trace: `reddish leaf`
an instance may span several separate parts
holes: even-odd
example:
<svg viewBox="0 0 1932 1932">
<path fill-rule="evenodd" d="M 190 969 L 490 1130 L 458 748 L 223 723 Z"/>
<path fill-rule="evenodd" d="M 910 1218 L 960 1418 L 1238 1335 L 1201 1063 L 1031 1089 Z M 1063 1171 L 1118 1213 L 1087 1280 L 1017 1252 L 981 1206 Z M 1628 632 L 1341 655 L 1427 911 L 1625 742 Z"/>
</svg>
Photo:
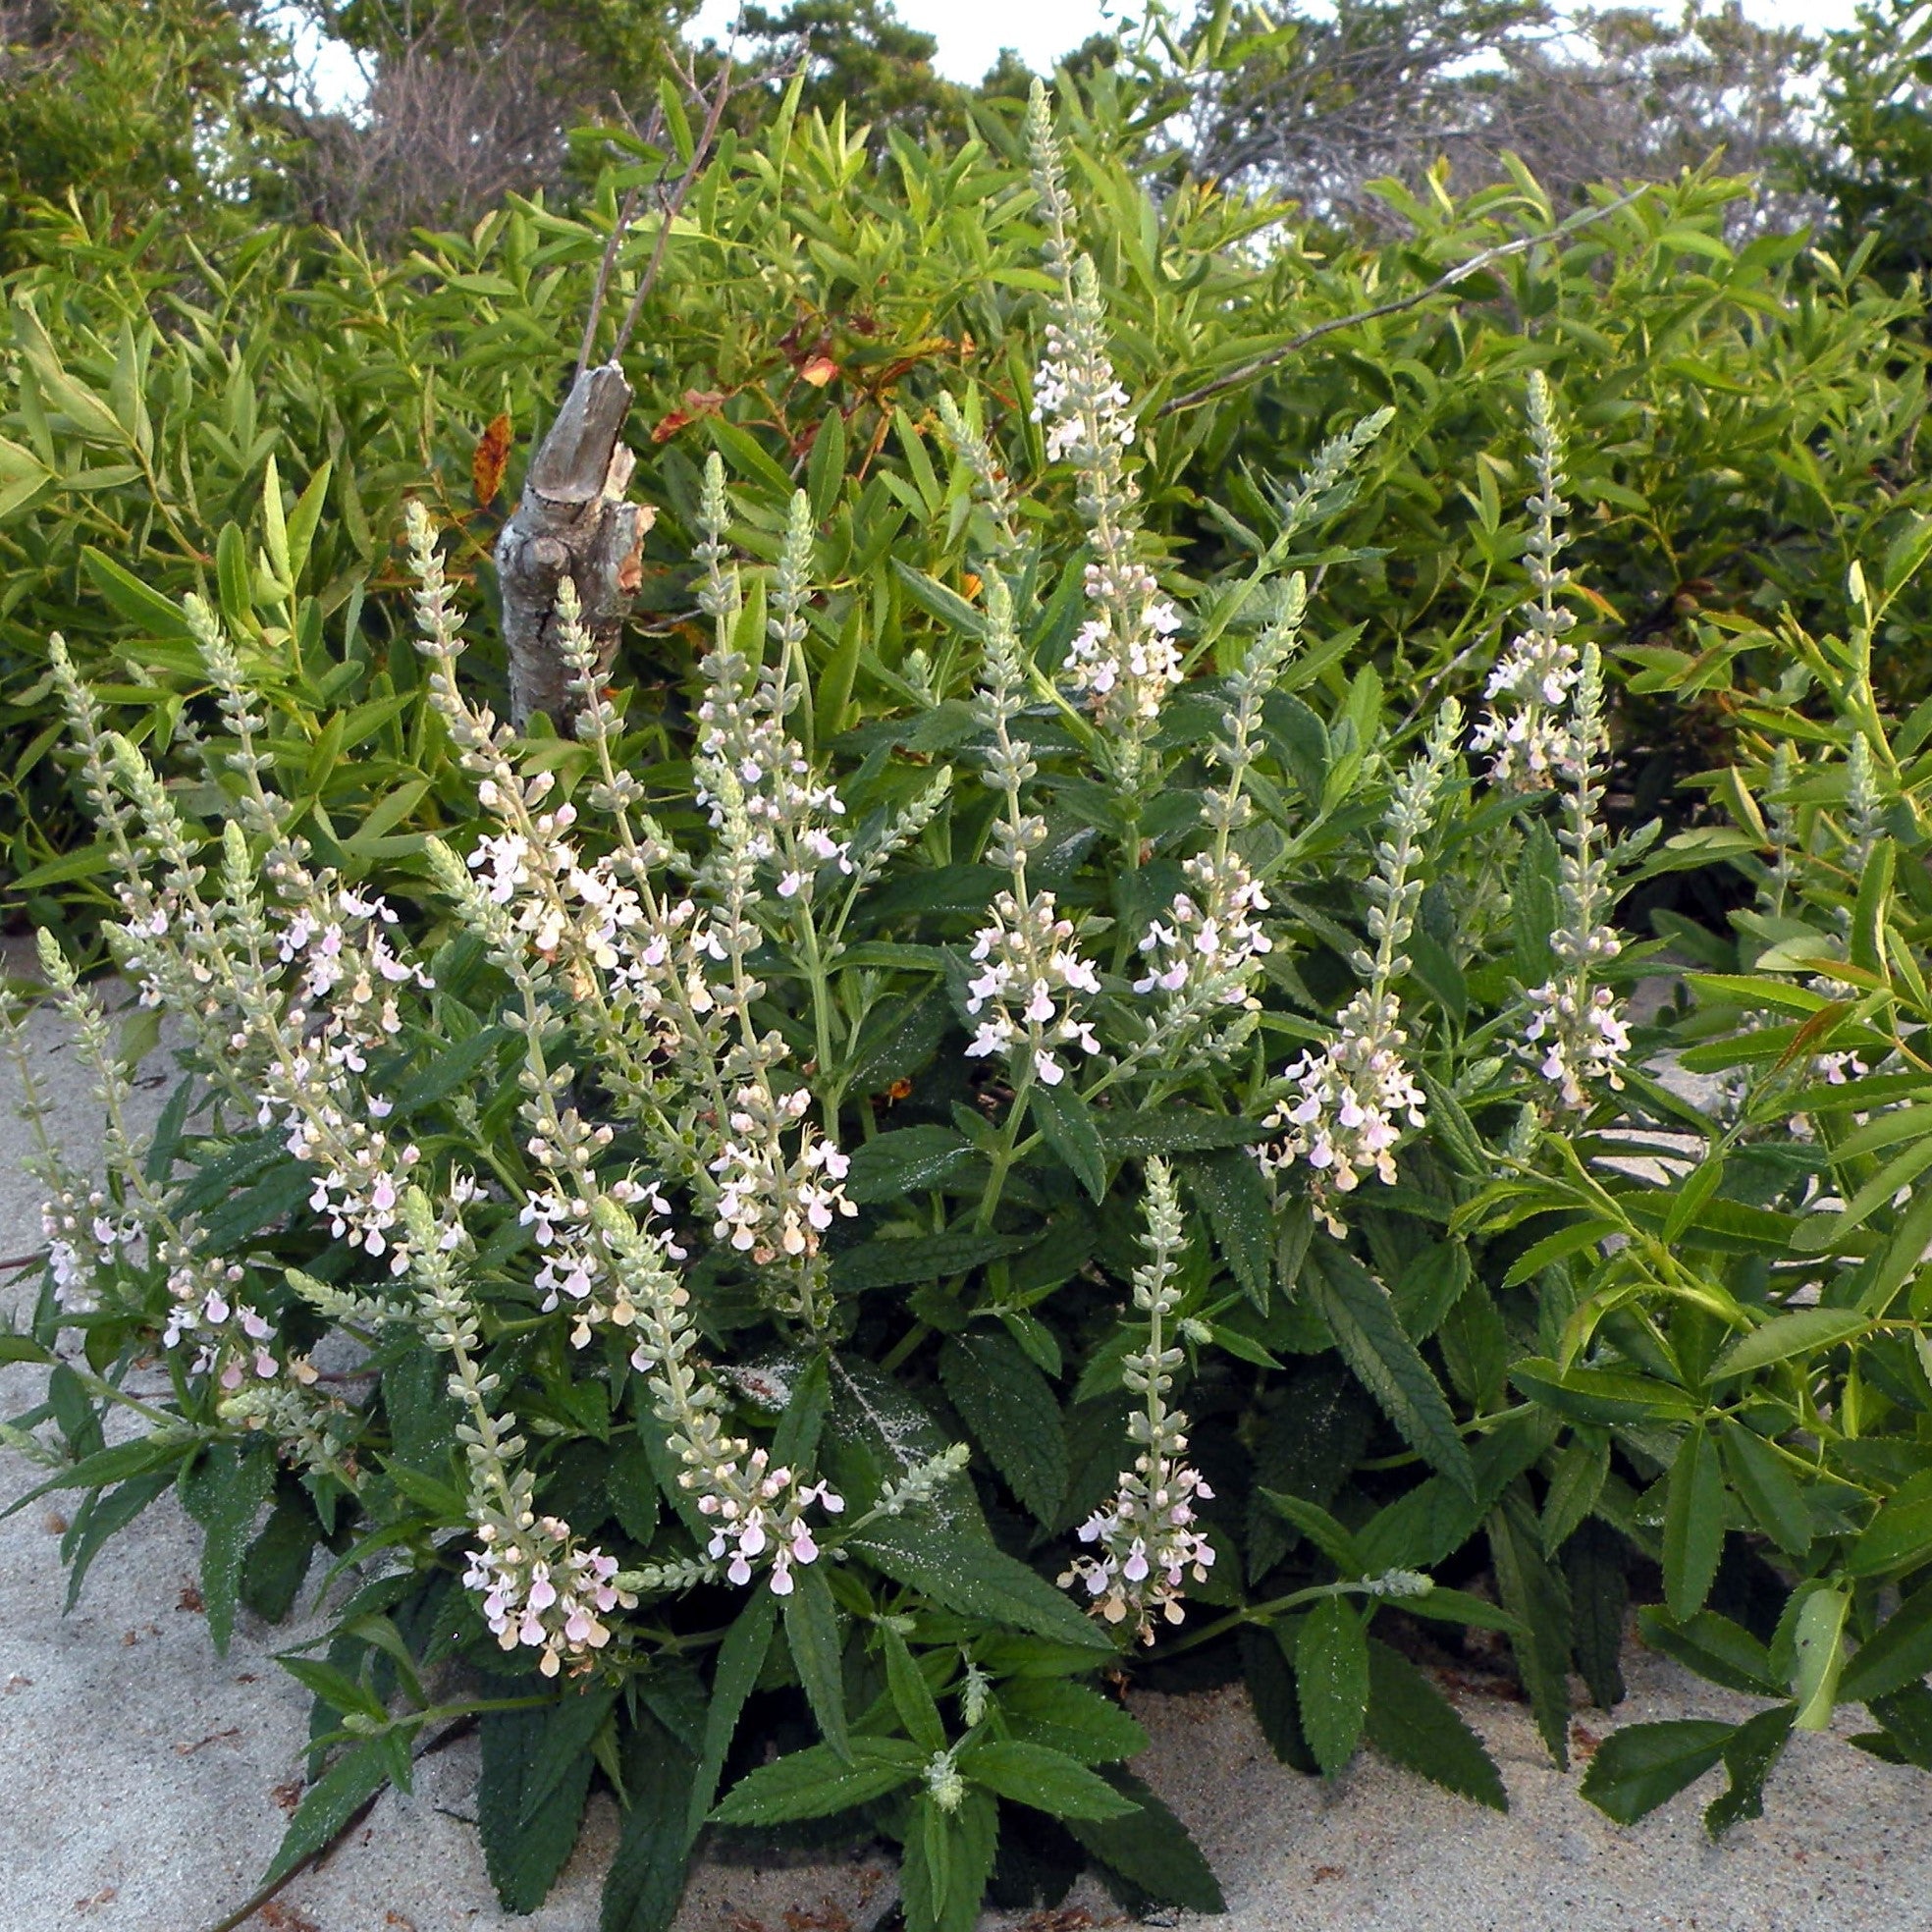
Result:
<svg viewBox="0 0 1932 1932">
<path fill-rule="evenodd" d="M 488 509 L 501 488 L 510 448 L 510 419 L 508 413 L 499 413 L 487 426 L 477 444 L 472 459 L 472 481 L 478 506 Z"/>
</svg>

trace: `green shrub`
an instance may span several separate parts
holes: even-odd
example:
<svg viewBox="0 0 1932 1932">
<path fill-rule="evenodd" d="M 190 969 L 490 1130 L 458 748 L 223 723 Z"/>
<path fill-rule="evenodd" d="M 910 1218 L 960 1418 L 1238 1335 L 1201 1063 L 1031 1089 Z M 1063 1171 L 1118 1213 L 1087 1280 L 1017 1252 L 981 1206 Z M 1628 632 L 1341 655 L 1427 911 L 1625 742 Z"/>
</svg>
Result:
<svg viewBox="0 0 1932 1932">
<path fill-rule="evenodd" d="M 626 1800 L 612 1916 L 665 1923 L 700 1828 L 861 1830 L 898 1843 L 909 1924 L 969 1927 L 1000 1850 L 1017 1894 L 1049 1895 L 1078 1852 L 1139 1895 L 1212 1909 L 1215 1880 L 1160 1802 L 1120 1768 L 1142 1740 L 1100 1673 L 1175 1687 L 1238 1670 L 1282 1759 L 1333 1774 L 1364 1742 L 1480 1803 L 1506 1801 L 1483 1745 L 1391 1638 L 1501 1632 L 1552 1756 L 1567 1761 L 1572 1669 L 1614 1704 L 1624 1610 L 1661 1573 L 1656 1643 L 1772 1703 L 1752 1725 L 1625 1730 L 1596 1754 L 1585 1792 L 1630 1817 L 1719 1761 L 1733 1774 L 1711 1830 L 1752 1813 L 1784 1732 L 1864 1699 L 1880 1753 L 1922 1762 L 1925 1371 L 1918 1159 L 1923 932 L 1923 712 L 1887 722 L 1875 650 L 1931 541 L 1902 537 L 1844 642 L 1710 621 L 1690 654 L 1634 657 L 1633 700 L 1721 691 L 1754 763 L 1707 781 L 1739 826 L 1611 835 L 1601 606 L 1568 576 L 1560 404 L 1528 368 L 1527 526 L 1497 536 L 1496 594 L 1513 633 L 1435 687 L 1425 730 L 1404 724 L 1330 587 L 1363 566 L 1383 412 L 1349 427 L 1273 497 L 1245 572 L 1195 582 L 1143 521 L 1163 488 L 1107 345 L 1100 294 L 1038 117 L 1033 132 L 1051 320 L 1028 424 L 986 384 L 935 398 L 941 460 L 897 420 L 903 477 L 825 421 L 797 478 L 723 418 L 718 456 L 665 495 L 697 559 L 666 578 L 666 610 L 697 609 L 708 649 L 657 684 L 606 691 L 564 607 L 579 714 L 526 742 L 500 728 L 458 661 L 459 604 L 428 511 L 411 510 L 422 664 L 388 720 L 425 790 L 338 812 L 311 789 L 332 762 L 285 725 L 284 659 L 198 600 L 169 617 L 214 708 L 168 747 L 175 784 L 107 717 L 63 646 L 50 657 L 116 896 L 115 960 L 184 1034 L 183 1077 L 151 1138 L 127 1131 L 120 1048 L 51 935 L 42 959 L 110 1104 L 99 1186 L 47 1154 L 49 1274 L 32 1322 L 0 1355 L 50 1370 L 49 1396 L 9 1430 L 79 1502 L 66 1547 L 76 1566 L 171 1484 L 205 1530 L 202 1591 L 220 1643 L 240 1606 L 286 1613 L 320 1550 L 353 1581 L 322 1658 L 291 1665 L 318 1699 L 315 1772 L 274 1872 L 313 1852 L 449 1718 L 481 1719 L 484 1845 L 505 1902 L 533 1905 L 563 1864 L 597 1777 Z M 1699 1003 L 1639 1027 L 1623 995 L 1661 964 L 1614 922 L 1635 886 L 1728 867 L 1762 886 L 1732 946 L 1666 915 Z M 269 499 L 261 610 L 289 608 L 311 519 Z M 1713 1128 L 1657 1056 L 1749 1073 L 1732 1116 Z M 173 1393 L 106 1447 L 129 1367 L 160 1358 Z M 1466 748 L 1457 678 L 1481 694 Z"/>
</svg>

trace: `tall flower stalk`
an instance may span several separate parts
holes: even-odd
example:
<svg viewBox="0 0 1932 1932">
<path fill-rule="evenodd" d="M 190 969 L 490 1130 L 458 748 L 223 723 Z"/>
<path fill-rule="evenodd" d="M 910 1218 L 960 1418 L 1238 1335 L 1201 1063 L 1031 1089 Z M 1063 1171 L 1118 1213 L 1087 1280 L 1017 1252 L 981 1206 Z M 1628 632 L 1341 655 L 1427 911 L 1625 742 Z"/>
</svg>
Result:
<svg viewBox="0 0 1932 1932">
<path fill-rule="evenodd" d="M 1105 727 L 1100 743 L 1123 796 L 1130 797 L 1146 767 L 1148 744 L 1169 689 L 1181 681 L 1180 616 L 1139 557 L 1138 492 L 1124 458 L 1136 436 L 1129 396 L 1116 377 L 1107 348 L 1105 316 L 1094 262 L 1072 246 L 1073 216 L 1046 89 L 1036 80 L 1027 112 L 1026 134 L 1040 207 L 1047 232 L 1044 259 L 1059 287 L 1046 332 L 1046 351 L 1035 375 L 1033 419 L 1043 424 L 1048 462 L 1069 461 L 1076 471 L 1078 508 L 1089 530 L 1092 557 L 1086 568 L 1086 594 L 1092 614 L 1076 633 L 1063 673 L 1067 687 Z"/>
<path fill-rule="evenodd" d="M 1367 983 L 1337 1017 L 1337 1036 L 1328 1046 L 1303 1053 L 1280 1077 L 1288 1092 L 1267 1118 L 1282 1137 L 1260 1150 L 1263 1169 L 1277 1172 L 1301 1160 L 1312 1170 L 1314 1200 L 1332 1232 L 1342 1233 L 1335 1197 L 1352 1192 L 1368 1172 L 1389 1185 L 1397 1178 L 1393 1152 L 1404 1132 L 1425 1125 L 1424 1096 L 1409 1068 L 1396 986 L 1412 965 L 1401 949 L 1410 937 L 1423 885 L 1417 872 L 1440 791 L 1456 759 L 1461 711 L 1451 700 L 1439 713 L 1422 753 L 1411 761 L 1397 779 L 1376 855 L 1367 925 L 1375 950 L 1358 949 L 1350 962 Z"/>
<path fill-rule="evenodd" d="M 1213 1490 L 1187 1462 L 1187 1416 L 1169 1406 L 1174 1376 L 1186 1357 L 1173 1341 L 1181 1294 L 1175 1278 L 1186 1240 L 1176 1187 L 1169 1164 L 1155 1156 L 1147 1162 L 1145 1261 L 1133 1275 L 1133 1305 L 1148 1317 L 1147 1344 L 1123 1358 L 1123 1381 L 1143 1402 L 1131 1421 L 1130 1435 L 1140 1449 L 1132 1468 L 1121 1473 L 1114 1496 L 1081 1525 L 1076 1534 L 1093 1553 L 1075 1555 L 1059 1578 L 1061 1586 L 1085 1591 L 1095 1614 L 1112 1624 L 1131 1623 L 1143 1643 L 1154 1643 L 1157 1620 L 1176 1626 L 1184 1620 L 1184 1583 L 1206 1582 L 1215 1559 L 1214 1547 L 1196 1524 L 1195 1504 L 1212 1499 Z"/>
<path fill-rule="evenodd" d="M 1602 793 L 1599 760 L 1609 749 L 1603 719 L 1600 658 L 1594 644 L 1583 646 L 1568 727 L 1572 750 L 1562 771 L 1566 796 L 1560 873 L 1561 920 L 1550 940 L 1560 968 L 1551 979 L 1529 993 L 1530 1016 L 1524 1028 L 1524 1042 L 1559 1104 L 1571 1110 L 1587 1106 L 1594 1084 L 1619 1089 L 1630 1041 L 1619 1001 L 1609 988 L 1595 982 L 1594 970 L 1615 957 L 1622 947 L 1607 918 L 1611 903 L 1610 866 L 1599 822 Z"/>
</svg>

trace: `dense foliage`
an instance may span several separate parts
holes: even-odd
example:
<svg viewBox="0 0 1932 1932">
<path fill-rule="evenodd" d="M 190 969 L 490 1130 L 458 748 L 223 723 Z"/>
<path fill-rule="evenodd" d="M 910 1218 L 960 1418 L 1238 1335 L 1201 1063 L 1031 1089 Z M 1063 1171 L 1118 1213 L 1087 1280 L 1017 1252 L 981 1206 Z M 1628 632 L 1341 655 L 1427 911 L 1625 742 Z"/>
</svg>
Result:
<svg viewBox="0 0 1932 1932">
<path fill-rule="evenodd" d="M 1897 713 L 1879 660 L 1932 538 L 1920 516 L 1846 584 L 1837 633 L 1729 612 L 1621 650 L 1627 702 L 1719 701 L 1736 761 L 1703 776 L 1711 823 L 1611 832 L 1604 600 L 1570 571 L 1560 345 L 1537 345 L 1472 506 L 1504 625 L 1386 686 L 1350 586 L 1379 564 L 1400 407 L 1345 424 L 1303 470 L 1216 516 L 1230 562 L 1203 580 L 1176 534 L 1198 504 L 1130 409 L 1135 278 L 1112 328 L 1038 105 L 1025 211 L 1050 319 L 1025 421 L 990 382 L 935 367 L 930 439 L 900 410 L 825 410 L 796 474 L 714 402 L 706 464 L 665 462 L 664 631 L 652 680 L 607 691 L 565 600 L 577 712 L 527 742 L 498 725 L 460 650 L 462 534 L 409 505 L 414 639 L 382 691 L 301 583 L 317 546 L 346 543 L 332 470 L 289 506 L 269 470 L 256 559 L 226 538 L 213 598 L 174 602 L 99 551 L 84 565 L 177 694 L 95 688 L 61 643 L 47 658 L 113 899 L 113 957 L 179 1033 L 182 1078 L 151 1137 L 126 1123 L 128 1052 L 50 934 L 42 961 L 108 1100 L 103 1183 L 44 1149 L 50 1261 L 36 1314 L 4 1350 L 48 1379 L 8 1436 L 72 1490 L 75 1588 L 103 1540 L 173 1485 L 205 1530 L 202 1589 L 218 1643 L 242 1607 L 285 1615 L 322 1552 L 339 1590 L 325 1653 L 289 1659 L 318 1699 L 312 1782 L 272 1876 L 316 1849 L 448 1719 L 482 1721 L 484 1844 L 507 1904 L 541 1900 L 601 1779 L 626 1806 L 605 1923 L 664 1924 L 700 1829 L 870 1831 L 900 1843 L 908 1922 L 964 1929 L 986 1897 L 1052 1900 L 1085 1859 L 1131 1896 L 1212 1908 L 1216 1884 L 1177 1822 L 1122 1766 L 1143 1736 L 1103 1686 L 1241 1674 L 1281 1757 L 1331 1774 L 1365 1742 L 1481 1803 L 1507 1802 L 1496 1765 L 1418 1664 L 1474 1628 L 1503 1635 L 1552 1755 L 1568 1757 L 1571 1670 L 1611 1705 L 1632 1591 L 1649 1641 L 1767 1707 L 1748 1723 L 1631 1726 L 1596 1752 L 1584 1795 L 1631 1819 L 1722 1763 L 1711 1831 L 1755 1813 L 1785 1737 L 1864 1702 L 1870 1750 L 1923 1765 L 1932 1628 L 1920 1419 L 1932 1410 L 1924 1291 L 1923 844 L 1929 703 Z M 1614 922 L 1644 881 L 1728 877 L 1725 930 L 1657 914 L 1678 965 Z M 1659 974 L 1676 991 L 1647 1023 L 1626 994 Z M 134 1396 L 130 1373 L 160 1361 L 168 1392 Z"/>
</svg>

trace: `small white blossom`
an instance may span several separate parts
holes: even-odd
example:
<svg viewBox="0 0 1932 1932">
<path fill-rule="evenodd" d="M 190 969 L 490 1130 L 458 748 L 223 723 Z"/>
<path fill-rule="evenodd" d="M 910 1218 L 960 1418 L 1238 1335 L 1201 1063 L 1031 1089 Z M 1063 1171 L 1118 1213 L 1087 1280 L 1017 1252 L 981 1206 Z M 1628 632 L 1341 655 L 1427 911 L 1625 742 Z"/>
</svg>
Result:
<svg viewBox="0 0 1932 1932">
<path fill-rule="evenodd" d="M 1094 967 L 1076 950 L 1072 922 L 1057 915 L 1054 894 L 1042 890 L 1022 909 L 1011 892 L 1001 892 L 993 904 L 993 924 L 977 932 L 971 957 L 983 968 L 968 984 L 967 1011 L 980 1021 L 968 1056 L 1003 1056 L 1018 1077 L 1029 1073 L 1045 1086 L 1058 1086 L 1067 1076 L 1063 1050 L 1072 1045 L 1091 1054 L 1100 1049 L 1091 1025 L 1078 1018 L 1079 996 L 1099 993 L 1100 984 Z"/>
</svg>

